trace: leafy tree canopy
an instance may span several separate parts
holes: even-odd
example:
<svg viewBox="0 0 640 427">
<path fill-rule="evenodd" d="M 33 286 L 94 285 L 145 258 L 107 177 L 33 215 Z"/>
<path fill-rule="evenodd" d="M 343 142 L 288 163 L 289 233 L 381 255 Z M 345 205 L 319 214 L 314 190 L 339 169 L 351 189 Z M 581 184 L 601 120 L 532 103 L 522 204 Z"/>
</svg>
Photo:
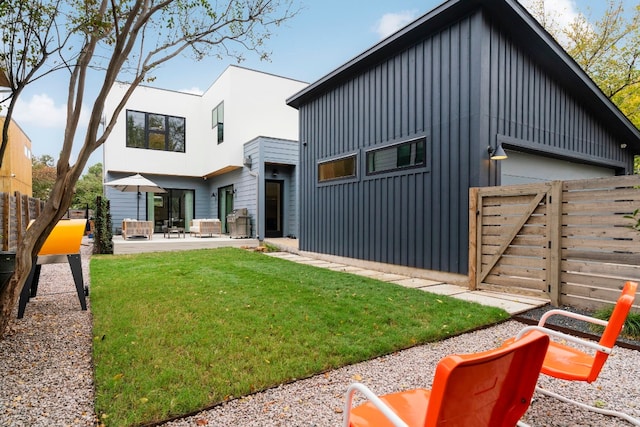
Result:
<svg viewBox="0 0 640 427">
<path fill-rule="evenodd" d="M 587 73 L 603 92 L 629 119 L 640 130 L 640 71 L 638 62 L 640 58 L 640 4 L 630 11 L 625 11 L 622 0 L 606 0 L 607 6 L 602 16 L 594 19 L 589 11 L 585 14 L 579 14 L 569 25 L 563 26 L 559 24 L 556 16 L 545 7 L 545 3 L 556 0 L 533 0 L 529 9 L 533 15 Z M 636 156 L 634 164 L 635 173 L 640 173 L 640 158 Z"/>
<path fill-rule="evenodd" d="M 96 197 L 103 195 L 102 172 L 103 168 L 101 162 L 89 167 L 87 173 L 80 177 L 76 185 L 74 197 L 71 208 L 84 209 L 88 205 L 90 209 L 95 211 L 96 205 Z"/>
<path fill-rule="evenodd" d="M 54 158 L 46 154 L 39 157 L 32 157 L 32 191 L 33 197 L 43 200 L 47 200 L 56 180 L 56 170 L 54 166 Z"/>
</svg>

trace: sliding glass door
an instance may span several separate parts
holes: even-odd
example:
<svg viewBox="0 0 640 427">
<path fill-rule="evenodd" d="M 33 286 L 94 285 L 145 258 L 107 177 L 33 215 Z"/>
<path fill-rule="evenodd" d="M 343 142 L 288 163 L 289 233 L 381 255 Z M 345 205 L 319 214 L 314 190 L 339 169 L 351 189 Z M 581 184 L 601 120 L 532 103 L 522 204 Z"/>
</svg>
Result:
<svg viewBox="0 0 640 427">
<path fill-rule="evenodd" d="M 159 193 L 153 194 L 149 193 L 151 197 L 148 197 L 148 212 L 153 214 L 153 218 L 148 219 L 154 221 L 155 228 L 155 232 L 161 232 L 163 224 L 176 227 L 183 227 L 187 232 L 190 222 L 194 218 L 195 204 L 194 190 L 176 189 L 166 189 L 167 193 Z"/>
</svg>

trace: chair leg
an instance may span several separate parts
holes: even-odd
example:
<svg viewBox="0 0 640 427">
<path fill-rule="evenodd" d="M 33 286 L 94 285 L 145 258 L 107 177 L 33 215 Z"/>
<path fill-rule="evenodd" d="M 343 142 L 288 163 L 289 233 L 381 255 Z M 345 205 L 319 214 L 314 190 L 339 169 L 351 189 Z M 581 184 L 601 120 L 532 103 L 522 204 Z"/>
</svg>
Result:
<svg viewBox="0 0 640 427">
<path fill-rule="evenodd" d="M 621 412 L 609 410 L 604 409 L 595 407 L 579 402 L 572 400 L 551 391 L 536 387 L 536 391 L 540 393 L 557 399 L 566 403 L 572 404 L 584 409 L 588 410 L 605 415 L 610 416 L 618 417 L 623 419 L 636 426 L 640 426 L 640 419 L 634 418 L 627 414 Z"/>
</svg>

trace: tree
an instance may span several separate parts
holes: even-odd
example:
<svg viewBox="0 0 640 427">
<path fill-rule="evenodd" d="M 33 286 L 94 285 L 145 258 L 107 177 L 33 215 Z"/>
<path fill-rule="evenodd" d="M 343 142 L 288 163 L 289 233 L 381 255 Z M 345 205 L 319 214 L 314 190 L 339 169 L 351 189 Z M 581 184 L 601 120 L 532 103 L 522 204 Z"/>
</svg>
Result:
<svg viewBox="0 0 640 427">
<path fill-rule="evenodd" d="M 96 197 L 103 195 L 102 172 L 103 168 L 101 162 L 89 167 L 87 173 L 80 178 L 76 184 L 75 189 L 75 193 L 71 208 L 82 209 L 88 206 L 95 211 L 96 206 Z"/>
<path fill-rule="evenodd" d="M 637 66 L 640 55 L 640 6 L 636 6 L 630 17 L 626 16 L 622 0 L 608 0 L 606 10 L 600 19 L 591 19 L 590 14 L 579 14 L 569 25 L 561 26 L 551 11 L 545 8 L 546 0 L 532 0 L 528 9 L 541 24 L 562 46 L 567 52 L 585 71 L 604 93 L 608 97 L 614 102 L 636 127 L 640 128 L 640 71 Z"/>
<path fill-rule="evenodd" d="M 133 92 L 140 83 L 153 78 L 152 71 L 178 55 L 191 54 L 196 61 L 209 55 L 232 57 L 241 61 L 245 52 L 252 52 L 264 60 L 270 56 L 264 46 L 274 28 L 296 14 L 291 0 L 229 0 L 211 3 L 206 0 L 134 0 L 127 2 L 113 2 L 108 0 L 63 2 L 42 0 L 5 0 L 0 6 L 0 29 L 5 53 L 0 56 L 9 74 L 11 85 L 11 102 L 7 115 L 11 116 L 11 106 L 20 94 L 20 89 L 34 81 L 38 70 L 62 67 L 68 75 L 67 121 L 60 154 L 56 167 L 56 180 L 41 214 L 27 230 L 16 257 L 16 271 L 9 284 L 0 294 L 0 337 L 4 332 L 17 298 L 31 268 L 32 260 L 57 222 L 71 205 L 75 186 L 92 152 L 99 148 L 113 130 L 118 116 Z M 69 164 L 76 135 L 82 106 L 90 92 L 86 82 L 92 73 L 100 73 L 100 84 L 93 99 L 85 101 L 91 107 L 88 124 L 74 164 Z M 131 83 L 110 118 L 106 116 L 105 125 L 100 132 L 105 100 L 116 79 Z"/>
<path fill-rule="evenodd" d="M 6 114 L 7 118 L 2 129 L 2 138 L 0 146 L 0 165 L 1 167 L 8 142 L 9 122 L 19 96 L 27 85 L 52 72 L 59 69 L 64 65 L 57 61 L 49 61 L 52 55 L 59 53 L 64 46 L 64 42 L 55 36 L 56 21 L 60 1 L 42 1 L 0 0 L 0 31 L 3 49 L 0 53 L 0 72 L 6 74 L 10 90 L 8 95 L 1 102 L 10 100 Z M 50 68 L 42 69 L 46 63 L 50 64 Z M 60 43 L 53 43 L 54 38 Z"/>
<path fill-rule="evenodd" d="M 49 155 L 42 155 L 40 158 L 32 157 L 32 191 L 33 197 L 43 200 L 47 200 L 56 180 L 56 169 L 54 166 L 54 159 Z"/>
<path fill-rule="evenodd" d="M 545 4 L 546 0 L 532 0 L 529 6 L 529 11 L 587 73 L 603 92 L 626 116 L 636 127 L 640 129 L 640 72 L 638 68 L 640 57 L 640 5 L 636 6 L 632 14 L 627 19 L 622 0 L 608 0 L 606 10 L 601 18 L 593 21 L 589 15 L 580 14 L 567 26 L 561 26 L 552 12 L 546 9 Z M 640 156 L 635 156 L 634 161 L 634 173 L 640 173 Z"/>
</svg>

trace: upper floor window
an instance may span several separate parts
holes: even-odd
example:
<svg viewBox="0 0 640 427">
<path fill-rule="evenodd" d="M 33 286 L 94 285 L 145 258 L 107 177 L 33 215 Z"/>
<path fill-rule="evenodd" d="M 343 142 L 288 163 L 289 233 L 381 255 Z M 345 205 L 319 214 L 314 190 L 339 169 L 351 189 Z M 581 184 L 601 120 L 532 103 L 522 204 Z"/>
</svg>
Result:
<svg viewBox="0 0 640 427">
<path fill-rule="evenodd" d="M 212 129 L 217 128 L 217 143 L 219 144 L 224 141 L 224 102 L 222 102 L 212 110 Z"/>
<path fill-rule="evenodd" d="M 324 162 L 318 164 L 318 181 L 323 182 L 336 179 L 347 178 L 351 178 L 356 176 L 356 155 L 349 156 L 337 159 Z"/>
<path fill-rule="evenodd" d="M 386 147 L 369 151 L 366 153 L 367 175 L 398 170 L 403 169 L 423 166 L 426 164 L 425 151 L 425 137 Z"/>
<path fill-rule="evenodd" d="M 126 123 L 127 127 L 126 146 L 134 148 L 141 148 L 177 152 L 185 152 L 185 118 L 127 110 L 127 119 Z"/>
</svg>

